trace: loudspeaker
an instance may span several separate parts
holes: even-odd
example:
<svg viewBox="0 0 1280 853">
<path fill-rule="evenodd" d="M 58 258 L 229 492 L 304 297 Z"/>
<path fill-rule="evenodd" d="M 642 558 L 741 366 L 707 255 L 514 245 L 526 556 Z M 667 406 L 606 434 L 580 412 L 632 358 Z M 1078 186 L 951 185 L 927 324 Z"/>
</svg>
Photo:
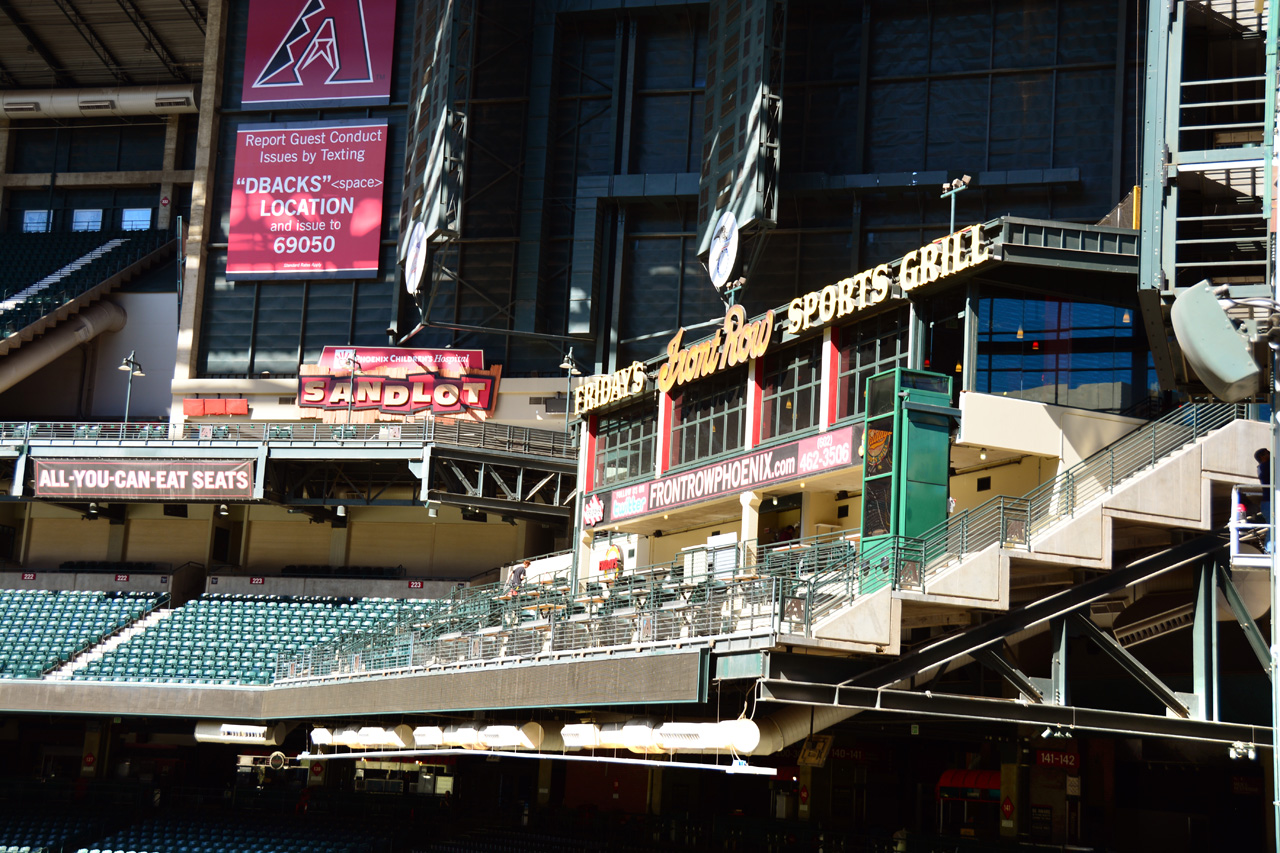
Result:
<svg viewBox="0 0 1280 853">
<path fill-rule="evenodd" d="M 1258 390 L 1260 370 L 1250 353 L 1247 340 L 1235 327 L 1214 294 L 1209 281 L 1205 280 L 1181 293 L 1172 306 L 1171 314 L 1175 335 L 1186 359 L 1200 379 L 1215 397 L 1227 402 L 1237 402 L 1253 396 Z"/>
</svg>

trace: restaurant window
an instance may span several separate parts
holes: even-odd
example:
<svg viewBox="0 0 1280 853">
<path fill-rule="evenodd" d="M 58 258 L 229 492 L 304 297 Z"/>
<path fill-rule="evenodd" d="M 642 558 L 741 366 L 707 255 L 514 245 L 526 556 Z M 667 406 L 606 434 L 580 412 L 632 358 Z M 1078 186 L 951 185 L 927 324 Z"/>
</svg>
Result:
<svg viewBox="0 0 1280 853">
<path fill-rule="evenodd" d="M 743 365 L 711 378 L 699 380 L 690 386 L 685 386 L 673 400 L 673 424 L 670 457 L 670 465 L 674 467 L 707 459 L 742 447 L 744 443 L 747 390 L 747 366 Z"/>
<path fill-rule="evenodd" d="M 761 438 L 767 440 L 819 426 L 821 399 L 823 337 L 817 336 L 807 341 L 767 355 L 764 359 L 764 380 L 761 421 L 762 425 Z"/>
<path fill-rule="evenodd" d="M 602 488 L 652 475 L 656 472 L 654 466 L 657 420 L 657 412 L 651 399 L 618 412 L 600 416 L 597 422 L 594 488 Z"/>
<path fill-rule="evenodd" d="M 1044 403 L 1101 411 L 1122 412 L 1158 392 L 1147 339 L 1135 308 L 1097 303 L 1033 297 L 987 287 L 977 304 L 978 327 L 975 391 Z"/>
<path fill-rule="evenodd" d="M 839 329 L 838 418 L 865 415 L 865 391 L 867 380 L 873 375 L 898 367 L 907 367 L 908 348 L 909 310 L 906 306 L 880 314 L 856 324 Z"/>
</svg>

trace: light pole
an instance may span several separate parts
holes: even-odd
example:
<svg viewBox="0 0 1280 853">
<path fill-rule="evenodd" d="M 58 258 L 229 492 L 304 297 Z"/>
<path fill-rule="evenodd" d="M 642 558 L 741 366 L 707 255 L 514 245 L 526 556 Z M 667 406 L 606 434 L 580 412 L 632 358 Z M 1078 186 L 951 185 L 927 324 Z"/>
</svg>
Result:
<svg viewBox="0 0 1280 853">
<path fill-rule="evenodd" d="M 567 382 L 566 397 L 565 428 L 565 434 L 569 435 L 570 408 L 571 402 L 572 381 L 574 376 L 581 376 L 582 372 L 577 366 L 573 354 L 573 348 L 570 347 L 561 364 L 560 368 L 566 371 Z"/>
<path fill-rule="evenodd" d="M 128 373 L 124 411 L 121 429 L 121 439 L 125 438 L 126 426 L 128 421 L 131 398 L 131 389 L 133 378 L 145 376 L 142 367 L 135 357 L 137 350 L 133 350 L 123 359 L 118 369 Z"/>
<path fill-rule="evenodd" d="M 352 423 L 354 401 L 357 391 L 358 376 L 364 375 L 360 365 L 355 356 L 350 356 L 347 361 L 347 367 L 350 372 L 350 380 L 349 397 L 347 411 L 347 424 L 343 432 L 343 438 L 354 437 L 355 432 Z"/>
<path fill-rule="evenodd" d="M 950 198 L 950 222 L 948 234 L 955 234 L 956 195 L 968 188 L 971 178 L 968 174 L 942 185 L 943 191 L 939 198 Z"/>
</svg>

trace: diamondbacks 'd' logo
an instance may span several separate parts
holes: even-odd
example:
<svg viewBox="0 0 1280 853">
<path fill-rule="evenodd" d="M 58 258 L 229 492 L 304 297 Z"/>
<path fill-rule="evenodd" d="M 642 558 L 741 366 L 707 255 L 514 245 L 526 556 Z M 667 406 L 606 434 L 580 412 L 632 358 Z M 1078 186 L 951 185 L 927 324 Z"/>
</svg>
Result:
<svg viewBox="0 0 1280 853">
<path fill-rule="evenodd" d="M 305 0 L 305 4 L 255 80 L 253 88 L 304 86 L 308 84 L 357 84 L 373 82 L 373 70 L 370 56 L 368 28 L 362 0 Z"/>
</svg>

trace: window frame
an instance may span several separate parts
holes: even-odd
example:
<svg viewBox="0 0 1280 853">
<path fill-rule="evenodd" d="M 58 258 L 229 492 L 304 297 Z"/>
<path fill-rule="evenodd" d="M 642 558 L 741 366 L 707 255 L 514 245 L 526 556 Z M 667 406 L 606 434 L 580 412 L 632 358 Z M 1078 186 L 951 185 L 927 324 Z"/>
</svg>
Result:
<svg viewBox="0 0 1280 853">
<path fill-rule="evenodd" d="M 668 459 L 670 468 L 675 469 L 704 463 L 708 460 L 743 449 L 745 444 L 749 372 L 747 363 L 683 387 L 679 395 L 673 396 L 671 438 Z"/>
</svg>

